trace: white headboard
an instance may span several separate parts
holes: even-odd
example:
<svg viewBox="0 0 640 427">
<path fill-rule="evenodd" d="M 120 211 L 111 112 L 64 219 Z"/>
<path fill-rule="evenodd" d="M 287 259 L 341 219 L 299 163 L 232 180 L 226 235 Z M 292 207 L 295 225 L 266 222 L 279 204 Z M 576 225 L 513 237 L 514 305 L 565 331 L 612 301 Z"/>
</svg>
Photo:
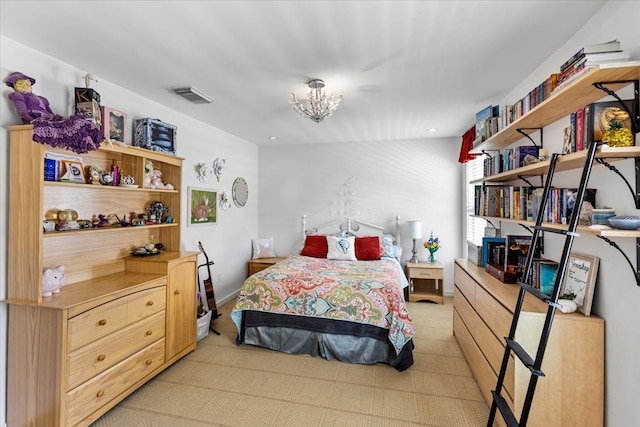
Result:
<svg viewBox="0 0 640 427">
<path fill-rule="evenodd" d="M 401 236 L 400 229 L 400 217 L 396 215 L 395 220 L 394 231 L 385 233 L 386 227 L 367 222 L 349 217 L 344 220 L 333 220 L 307 229 L 307 218 L 304 213 L 301 217 L 301 222 L 302 240 L 303 246 L 307 235 L 317 233 L 321 230 L 333 226 L 338 225 L 339 230 L 334 231 L 340 231 L 355 232 L 360 231 L 360 226 L 368 227 L 380 235 L 387 234 L 392 234 L 397 244 L 399 245 Z"/>
</svg>

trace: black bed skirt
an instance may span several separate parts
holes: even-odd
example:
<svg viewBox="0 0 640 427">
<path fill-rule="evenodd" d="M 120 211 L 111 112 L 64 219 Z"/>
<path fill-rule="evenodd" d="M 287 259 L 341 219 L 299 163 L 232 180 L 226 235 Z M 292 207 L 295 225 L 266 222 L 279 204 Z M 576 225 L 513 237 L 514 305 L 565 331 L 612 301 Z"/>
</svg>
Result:
<svg viewBox="0 0 640 427">
<path fill-rule="evenodd" d="M 258 330 L 267 328 L 284 329 L 304 331 L 321 336 L 334 336 L 368 338 L 370 342 L 375 340 L 377 348 L 383 348 L 386 355 L 383 360 L 373 360 L 379 362 L 387 363 L 400 371 L 406 370 L 414 363 L 413 352 L 414 345 L 412 340 L 405 344 L 400 353 L 396 354 L 393 346 L 388 338 L 388 330 L 376 326 L 340 320 L 286 315 L 284 314 L 246 310 L 242 311 L 242 325 L 236 340 L 237 346 L 245 342 L 246 330 Z M 306 350 L 301 352 L 321 356 L 331 359 L 324 354 L 326 349 L 315 348 L 309 349 L 307 345 Z M 277 350 L 282 350 L 276 346 L 269 345 L 268 347 Z M 332 353 L 337 359 L 345 361 L 339 355 Z M 314 344 L 320 340 L 313 340 Z"/>
</svg>

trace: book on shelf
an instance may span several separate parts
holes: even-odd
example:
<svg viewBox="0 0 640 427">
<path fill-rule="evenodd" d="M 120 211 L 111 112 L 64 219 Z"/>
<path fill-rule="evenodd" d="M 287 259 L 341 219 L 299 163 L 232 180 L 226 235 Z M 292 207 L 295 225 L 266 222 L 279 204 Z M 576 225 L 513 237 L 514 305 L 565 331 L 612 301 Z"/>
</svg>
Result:
<svg viewBox="0 0 640 427">
<path fill-rule="evenodd" d="M 560 68 L 560 72 L 562 72 L 570 66 L 581 59 L 585 57 L 586 54 L 604 53 L 617 52 L 621 51 L 621 46 L 619 40 L 613 40 L 608 42 L 589 45 L 584 47 L 579 50 L 562 64 Z"/>
<path fill-rule="evenodd" d="M 576 144 L 575 148 L 576 152 L 580 151 L 585 149 L 584 138 L 584 127 L 585 119 L 584 115 L 586 109 L 582 108 L 576 111 L 576 130 L 575 134 L 576 138 Z"/>
<path fill-rule="evenodd" d="M 505 244 L 505 238 L 495 237 L 483 237 L 482 242 L 482 260 L 480 266 L 485 268 L 487 264 L 492 263 L 500 265 L 504 264 Z"/>
<path fill-rule="evenodd" d="M 621 50 L 621 43 L 616 39 L 607 42 L 589 45 L 585 46 L 583 50 L 585 54 L 592 53 L 609 52 L 613 52 Z"/>
<path fill-rule="evenodd" d="M 631 116 L 623 107 L 618 100 L 614 101 L 597 102 L 585 106 L 585 140 L 589 142 L 597 141 L 601 142 L 605 133 L 609 130 L 610 123 L 614 121 L 621 123 L 623 127 L 630 130 L 635 145 L 635 135 L 633 132 Z M 623 100 L 624 104 L 629 111 L 634 115 L 635 105 L 635 100 Z"/>
</svg>

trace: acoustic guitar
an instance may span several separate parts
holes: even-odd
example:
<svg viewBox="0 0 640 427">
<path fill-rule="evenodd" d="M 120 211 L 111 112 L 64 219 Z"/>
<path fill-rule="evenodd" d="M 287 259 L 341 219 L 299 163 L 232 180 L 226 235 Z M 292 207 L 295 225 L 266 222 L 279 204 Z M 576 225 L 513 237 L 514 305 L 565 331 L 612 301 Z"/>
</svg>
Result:
<svg viewBox="0 0 640 427">
<path fill-rule="evenodd" d="M 212 313 L 211 318 L 211 323 L 221 315 L 218 313 L 217 306 L 214 291 L 210 266 L 214 264 L 214 262 L 209 260 L 208 256 L 205 251 L 200 240 L 198 243 L 198 247 L 200 251 L 205 258 L 205 264 L 198 265 L 198 274 L 200 274 L 200 268 L 205 266 L 207 267 L 208 277 L 203 279 L 203 283 L 205 291 L 206 300 L 208 308 Z M 210 323 L 210 329 L 217 333 L 219 333 L 213 328 Z"/>
</svg>

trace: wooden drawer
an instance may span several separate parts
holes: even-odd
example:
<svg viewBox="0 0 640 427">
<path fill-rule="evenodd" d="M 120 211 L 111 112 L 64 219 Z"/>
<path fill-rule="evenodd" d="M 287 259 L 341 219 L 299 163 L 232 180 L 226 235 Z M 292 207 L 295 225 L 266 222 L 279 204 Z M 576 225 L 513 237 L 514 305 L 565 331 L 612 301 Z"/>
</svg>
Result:
<svg viewBox="0 0 640 427">
<path fill-rule="evenodd" d="M 92 309 L 73 317 L 68 320 L 68 353 L 85 345 L 108 335 L 120 329 L 141 319 L 165 310 L 166 304 L 166 286 L 156 287 L 119 298 Z"/>
<path fill-rule="evenodd" d="M 482 318 L 489 328 L 497 338 L 502 339 L 507 336 L 508 336 L 513 317 L 512 312 L 506 308 L 496 300 L 486 291 L 479 285 L 476 289 L 475 299 L 476 297 L 475 308 L 477 313 Z"/>
<path fill-rule="evenodd" d="M 68 350 L 69 352 L 98 339 L 108 335 L 126 326 L 127 324 L 127 310 L 126 297 L 122 297 L 80 314 L 68 320 Z"/>
<path fill-rule="evenodd" d="M 475 296 L 477 284 L 461 267 L 455 264 L 454 275 L 454 280 L 455 284 L 472 306 L 475 306 Z"/>
<path fill-rule="evenodd" d="M 66 399 L 67 413 L 67 425 L 72 426 L 78 423 L 98 409 L 117 397 L 127 389 L 143 378 L 156 370 L 164 363 L 165 343 L 163 338 L 126 359 L 89 381 L 67 393 Z"/>
<path fill-rule="evenodd" d="M 439 268 L 432 268 L 434 269 L 426 268 L 413 268 L 409 267 L 408 270 L 409 278 L 422 279 L 438 279 L 440 280 L 444 278 L 444 273 L 443 269 Z"/>
<path fill-rule="evenodd" d="M 477 315 L 469 303 L 457 287 L 455 287 L 453 301 L 454 299 L 454 306 L 462 320 L 465 324 L 467 328 L 473 336 L 474 332 L 475 318 L 477 318 Z"/>
<path fill-rule="evenodd" d="M 164 311 L 133 324 L 103 338 L 93 342 L 67 355 L 67 364 L 68 374 L 66 390 L 73 389 L 89 379 L 113 366 L 124 359 L 161 338 L 165 336 L 165 315 Z"/>
<path fill-rule="evenodd" d="M 497 377 L 500 370 L 504 354 L 505 346 L 504 339 L 501 340 L 497 338 L 480 318 L 476 318 L 476 322 L 473 329 L 473 334 L 477 344 L 484 356 L 486 358 Z M 504 386 L 511 397 L 513 397 L 514 389 L 514 357 L 512 353 L 507 369 L 505 377 Z"/>
<path fill-rule="evenodd" d="M 475 379 L 484 398 L 489 406 L 492 402 L 491 390 L 495 389 L 497 380 L 497 376 L 493 371 L 484 356 L 455 310 L 454 311 L 453 321 L 454 329 L 454 334 L 458 341 Z M 497 415 L 496 420 L 500 426 L 504 426 L 505 424 L 500 415 Z M 509 406 L 513 408 L 513 402 L 507 394 L 505 397 Z"/>
<path fill-rule="evenodd" d="M 127 309 L 127 323 L 130 324 L 164 310 L 166 306 L 166 288 L 164 286 L 156 288 L 150 289 L 133 294 L 128 296 Z"/>
</svg>

